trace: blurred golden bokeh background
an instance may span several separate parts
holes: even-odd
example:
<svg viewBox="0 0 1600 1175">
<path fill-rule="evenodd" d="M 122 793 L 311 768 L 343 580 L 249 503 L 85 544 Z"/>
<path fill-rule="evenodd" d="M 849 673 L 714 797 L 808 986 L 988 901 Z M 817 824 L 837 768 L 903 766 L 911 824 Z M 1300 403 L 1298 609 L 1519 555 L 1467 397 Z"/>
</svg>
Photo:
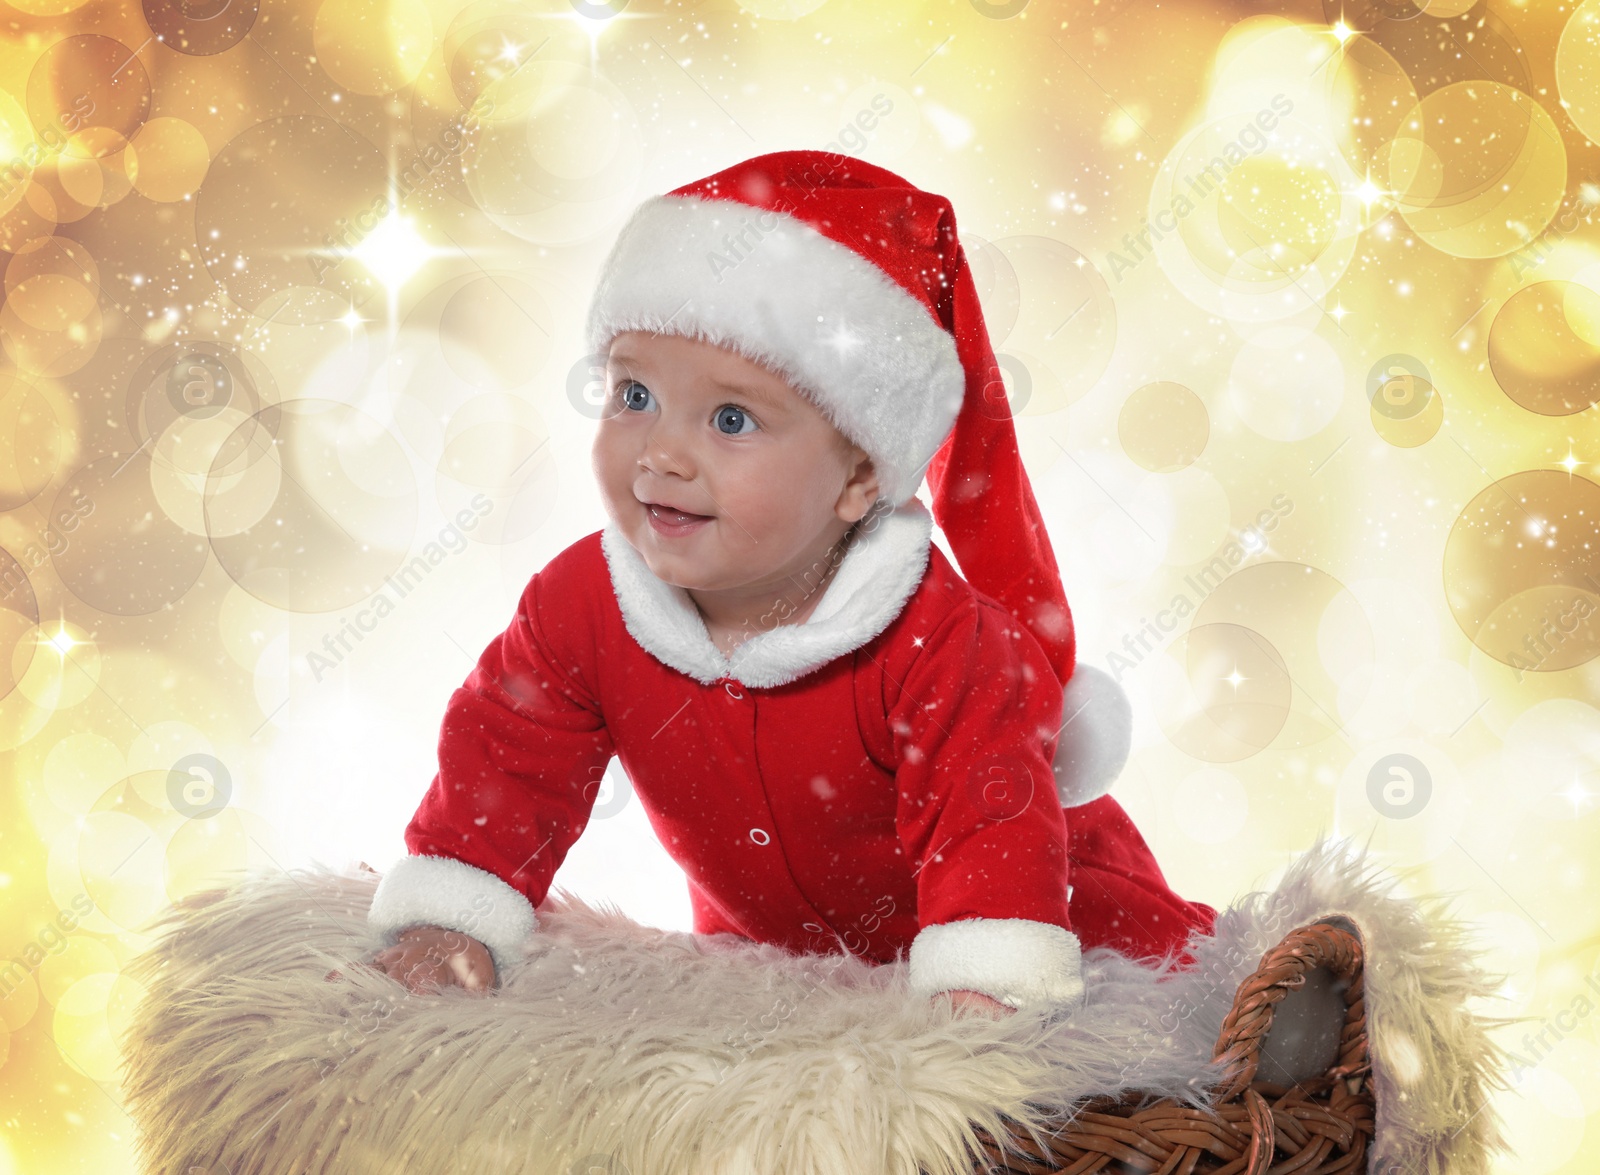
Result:
<svg viewBox="0 0 1600 1175">
<path fill-rule="evenodd" d="M 1115 789 L 1181 893 L 1222 907 L 1270 878 L 1324 830 L 1367 841 L 1409 892 L 1450 892 L 1506 984 L 1485 1013 L 1525 1018 L 1498 1038 L 1515 1056 L 1513 1086 L 1494 1098 L 1518 1151 L 1498 1172 L 1577 1175 L 1600 1168 L 1600 508 L 1600 0 L 953 1 L 729 0 L 665 6 L 657 0 L 14 0 L 0 8 L 0 1175 L 134 1170 L 133 1128 L 119 1106 L 116 1035 L 140 993 L 121 972 L 165 903 L 242 870 L 388 862 L 429 779 L 443 705 L 543 562 L 605 521 L 587 461 L 598 382 L 580 330 L 596 267 L 634 204 L 755 153 L 821 147 L 873 161 L 952 199 L 1079 628 L 1080 658 L 1116 673 L 1136 705 L 1135 756 Z M 556 882 L 661 926 L 690 927 L 684 887 L 615 766 L 599 809 Z"/>
</svg>

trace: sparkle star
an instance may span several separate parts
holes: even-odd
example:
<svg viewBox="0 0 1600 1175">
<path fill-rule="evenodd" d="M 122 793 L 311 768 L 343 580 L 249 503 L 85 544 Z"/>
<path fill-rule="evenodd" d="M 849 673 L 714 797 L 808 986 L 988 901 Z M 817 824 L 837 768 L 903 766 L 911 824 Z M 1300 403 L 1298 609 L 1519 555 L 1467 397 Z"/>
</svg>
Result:
<svg viewBox="0 0 1600 1175">
<path fill-rule="evenodd" d="M 862 339 L 851 331 L 846 323 L 840 322 L 833 332 L 824 340 L 841 355 L 861 345 Z"/>
<path fill-rule="evenodd" d="M 1592 794 L 1575 779 L 1561 794 L 1566 797 L 1572 804 L 1575 813 L 1581 812 Z"/>
</svg>

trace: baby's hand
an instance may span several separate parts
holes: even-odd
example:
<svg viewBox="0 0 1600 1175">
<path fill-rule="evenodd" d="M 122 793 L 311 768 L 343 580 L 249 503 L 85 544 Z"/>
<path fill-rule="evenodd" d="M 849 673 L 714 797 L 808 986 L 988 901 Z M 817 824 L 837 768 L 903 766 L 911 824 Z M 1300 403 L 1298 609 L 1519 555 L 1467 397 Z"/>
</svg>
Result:
<svg viewBox="0 0 1600 1175">
<path fill-rule="evenodd" d="M 430 925 L 412 927 L 400 932 L 396 944 L 377 952 L 371 965 L 403 983 L 413 993 L 435 992 L 449 984 L 457 984 L 468 990 L 480 991 L 492 988 L 496 982 L 496 972 L 490 952 L 481 942 L 461 932 Z"/>
<path fill-rule="evenodd" d="M 965 989 L 955 989 L 935 994 L 932 998 L 936 1000 L 945 995 L 949 995 L 955 1011 L 962 1011 L 968 1009 L 976 1009 L 992 1016 L 1015 1013 L 1015 1009 L 982 993 Z"/>
</svg>

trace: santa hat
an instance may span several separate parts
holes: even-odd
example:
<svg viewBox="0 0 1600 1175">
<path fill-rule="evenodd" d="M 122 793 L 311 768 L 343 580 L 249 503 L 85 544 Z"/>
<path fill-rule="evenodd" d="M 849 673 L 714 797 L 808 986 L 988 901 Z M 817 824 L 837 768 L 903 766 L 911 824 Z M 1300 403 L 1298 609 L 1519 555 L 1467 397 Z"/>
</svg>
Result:
<svg viewBox="0 0 1600 1175">
<path fill-rule="evenodd" d="M 722 345 L 781 375 L 874 460 L 881 496 L 898 508 L 914 496 L 925 473 L 931 489 L 932 510 L 969 584 L 1006 607 L 1042 645 L 1066 692 L 1055 766 L 1058 791 L 1067 806 L 1089 802 L 1107 791 L 1128 758 L 1132 711 L 1119 684 L 1107 672 L 1077 663 L 1074 625 L 1050 543 L 1019 454 L 1010 407 L 949 201 L 875 165 L 833 152 L 795 149 L 758 156 L 643 202 L 625 224 L 602 269 L 585 326 L 589 352 L 603 355 L 615 334 L 633 330 L 689 336 Z"/>
</svg>

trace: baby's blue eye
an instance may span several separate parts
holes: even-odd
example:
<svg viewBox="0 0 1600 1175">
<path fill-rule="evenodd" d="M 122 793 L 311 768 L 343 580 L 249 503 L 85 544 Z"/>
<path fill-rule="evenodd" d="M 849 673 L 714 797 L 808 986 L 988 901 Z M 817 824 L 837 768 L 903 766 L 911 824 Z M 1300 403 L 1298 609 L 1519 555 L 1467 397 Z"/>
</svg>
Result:
<svg viewBox="0 0 1600 1175">
<path fill-rule="evenodd" d="M 617 388 L 617 394 L 626 409 L 645 411 L 653 397 L 647 388 L 632 379 L 620 382 Z"/>
<path fill-rule="evenodd" d="M 740 435 L 755 430 L 754 420 L 740 407 L 731 404 L 720 407 L 716 417 L 718 429 L 729 435 Z M 749 428 L 741 427 L 747 424 Z"/>
</svg>

